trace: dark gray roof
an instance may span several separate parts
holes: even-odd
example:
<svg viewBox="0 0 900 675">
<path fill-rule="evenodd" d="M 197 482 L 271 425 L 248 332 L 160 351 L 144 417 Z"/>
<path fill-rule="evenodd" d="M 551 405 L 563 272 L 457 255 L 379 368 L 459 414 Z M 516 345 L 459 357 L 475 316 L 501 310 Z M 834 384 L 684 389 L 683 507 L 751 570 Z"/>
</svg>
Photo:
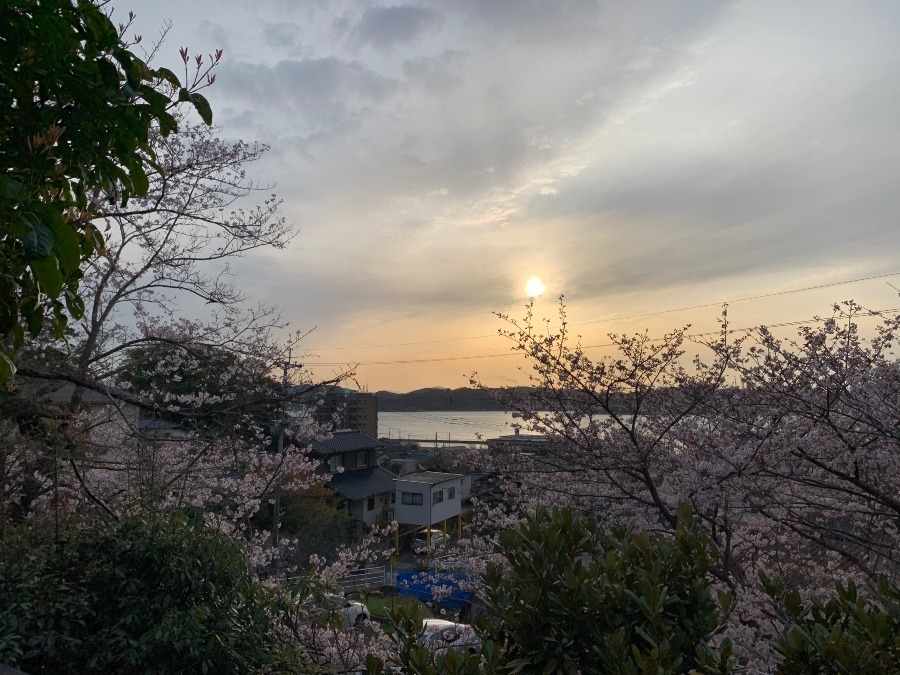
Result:
<svg viewBox="0 0 900 675">
<path fill-rule="evenodd" d="M 463 474 L 450 473 L 431 471 L 422 471 L 424 472 L 411 473 L 398 477 L 397 480 L 434 485 L 450 480 L 463 478 Z"/>
<path fill-rule="evenodd" d="M 141 418 L 139 425 L 140 429 L 145 430 L 157 430 L 172 431 L 174 430 L 185 431 L 188 429 L 184 425 L 153 417 Z"/>
<path fill-rule="evenodd" d="M 112 386 L 108 387 L 111 396 L 91 389 L 80 387 L 72 383 L 64 383 L 57 389 L 48 395 L 48 400 L 54 403 L 69 403 L 78 393 L 82 404 L 111 404 L 116 400 L 116 396 L 124 392 L 122 390 Z"/>
<path fill-rule="evenodd" d="M 394 475 L 381 467 L 371 467 L 362 469 L 350 470 L 333 475 L 327 486 L 336 491 L 349 500 L 358 500 L 384 493 L 394 491 Z"/>
<path fill-rule="evenodd" d="M 336 430 L 330 439 L 314 442 L 312 446 L 314 456 L 319 458 L 372 449 L 380 450 L 386 447 L 380 441 L 356 430 Z"/>
</svg>

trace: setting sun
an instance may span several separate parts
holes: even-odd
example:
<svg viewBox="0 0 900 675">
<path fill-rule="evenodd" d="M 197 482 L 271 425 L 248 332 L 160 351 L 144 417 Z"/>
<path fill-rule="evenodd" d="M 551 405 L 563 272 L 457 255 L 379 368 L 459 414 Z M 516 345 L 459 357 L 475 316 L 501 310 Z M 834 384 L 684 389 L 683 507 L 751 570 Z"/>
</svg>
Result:
<svg viewBox="0 0 900 675">
<path fill-rule="evenodd" d="M 532 276 L 527 281 L 525 285 L 525 291 L 528 296 L 533 298 L 541 295 L 546 291 L 546 286 L 540 278 L 536 276 Z"/>
</svg>

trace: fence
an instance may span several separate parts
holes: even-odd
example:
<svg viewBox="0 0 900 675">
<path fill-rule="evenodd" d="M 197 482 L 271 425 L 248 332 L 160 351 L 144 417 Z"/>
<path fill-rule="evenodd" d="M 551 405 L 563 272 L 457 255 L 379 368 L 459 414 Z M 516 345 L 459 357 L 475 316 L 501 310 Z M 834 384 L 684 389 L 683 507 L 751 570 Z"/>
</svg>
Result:
<svg viewBox="0 0 900 675">
<path fill-rule="evenodd" d="M 343 590 L 347 592 L 361 588 L 384 585 L 386 582 L 386 570 L 385 566 L 377 566 L 348 570 L 347 576 L 341 579 L 339 582 Z"/>
</svg>

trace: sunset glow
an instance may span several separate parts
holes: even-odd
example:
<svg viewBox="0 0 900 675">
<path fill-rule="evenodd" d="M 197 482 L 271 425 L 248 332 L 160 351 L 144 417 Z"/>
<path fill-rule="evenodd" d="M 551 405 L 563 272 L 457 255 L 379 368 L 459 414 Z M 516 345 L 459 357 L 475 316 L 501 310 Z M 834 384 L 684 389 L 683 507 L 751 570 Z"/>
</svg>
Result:
<svg viewBox="0 0 900 675">
<path fill-rule="evenodd" d="M 527 281 L 525 285 L 525 291 L 528 296 L 533 298 L 541 295 L 546 291 L 546 286 L 540 278 L 536 276 L 532 276 Z"/>
</svg>

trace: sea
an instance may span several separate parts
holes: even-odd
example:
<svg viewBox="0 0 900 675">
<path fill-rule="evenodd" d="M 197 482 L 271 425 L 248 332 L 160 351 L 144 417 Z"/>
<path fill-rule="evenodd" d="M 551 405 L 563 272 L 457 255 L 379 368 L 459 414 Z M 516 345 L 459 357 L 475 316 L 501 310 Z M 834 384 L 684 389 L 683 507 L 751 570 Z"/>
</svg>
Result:
<svg viewBox="0 0 900 675">
<path fill-rule="evenodd" d="M 440 445 L 455 441 L 475 441 L 514 433 L 513 424 L 520 421 L 514 419 L 510 413 L 502 411 L 419 411 L 415 412 L 378 412 L 378 437 L 400 439 L 435 440 Z"/>
</svg>

